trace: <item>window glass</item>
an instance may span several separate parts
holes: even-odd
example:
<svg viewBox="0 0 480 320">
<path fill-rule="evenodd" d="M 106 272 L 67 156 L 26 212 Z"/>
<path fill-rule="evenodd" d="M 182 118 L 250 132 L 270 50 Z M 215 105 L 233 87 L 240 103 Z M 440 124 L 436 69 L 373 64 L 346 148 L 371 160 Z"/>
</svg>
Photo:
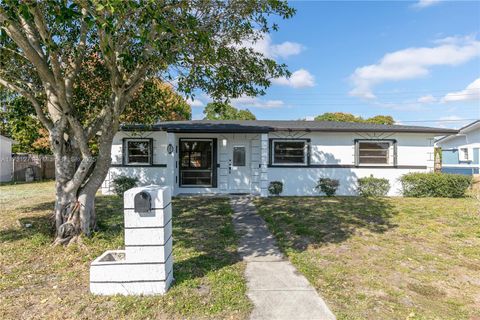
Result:
<svg viewBox="0 0 480 320">
<path fill-rule="evenodd" d="M 182 141 L 181 146 L 180 155 L 182 168 L 209 169 L 212 167 L 212 141 Z"/>
<path fill-rule="evenodd" d="M 359 164 L 389 164 L 389 154 L 390 142 L 359 142 L 359 153 L 358 157 L 359 161 Z"/>
<path fill-rule="evenodd" d="M 181 186 L 211 186 L 212 184 L 213 145 L 212 141 L 198 140 L 183 140 L 180 144 L 180 164 L 181 168 L 180 183 Z"/>
<path fill-rule="evenodd" d="M 469 159 L 468 148 L 461 148 L 460 151 L 461 152 L 460 157 L 461 155 L 460 160 L 467 161 Z"/>
<path fill-rule="evenodd" d="M 233 166 L 245 166 L 246 164 L 246 154 L 245 147 L 243 146 L 237 146 L 233 147 Z"/>
<path fill-rule="evenodd" d="M 127 140 L 127 164 L 150 164 L 151 151 L 150 140 Z"/>
<path fill-rule="evenodd" d="M 306 141 L 273 141 L 273 164 L 306 164 Z"/>
</svg>

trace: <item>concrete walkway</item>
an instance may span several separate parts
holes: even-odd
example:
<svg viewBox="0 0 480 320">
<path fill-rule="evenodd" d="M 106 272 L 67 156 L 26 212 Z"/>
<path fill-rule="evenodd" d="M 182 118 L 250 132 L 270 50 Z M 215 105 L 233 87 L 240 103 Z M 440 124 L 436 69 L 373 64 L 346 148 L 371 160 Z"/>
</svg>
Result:
<svg viewBox="0 0 480 320">
<path fill-rule="evenodd" d="M 317 319 L 336 319 L 322 299 L 308 282 L 304 276 L 300 274 L 290 262 L 283 257 L 276 244 L 274 237 L 268 230 L 264 221 L 257 213 L 251 198 L 246 197 L 232 197 L 231 202 L 234 213 L 234 223 L 236 231 L 241 235 L 238 251 L 242 258 L 247 262 L 246 275 L 248 290 L 247 294 L 254 304 L 254 308 L 250 318 L 256 320 L 276 319 L 295 320 L 306 319 L 310 320 Z"/>
</svg>

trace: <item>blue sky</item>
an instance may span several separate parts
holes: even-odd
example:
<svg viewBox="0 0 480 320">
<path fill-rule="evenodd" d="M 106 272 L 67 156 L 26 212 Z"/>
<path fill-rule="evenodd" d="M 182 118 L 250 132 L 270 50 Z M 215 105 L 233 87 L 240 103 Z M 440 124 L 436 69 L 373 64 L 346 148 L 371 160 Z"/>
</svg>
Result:
<svg viewBox="0 0 480 320">
<path fill-rule="evenodd" d="M 480 119 L 480 1 L 453 2 L 429 0 L 423 0 L 418 2 L 398 1 L 351 1 L 296 1 L 289 3 L 298 10 L 292 19 L 279 22 L 280 30 L 265 37 L 263 41 L 249 45 L 278 61 L 286 63 L 293 74 L 291 79 L 277 79 L 267 91 L 267 96 L 253 98 L 244 97 L 231 102 L 239 108 L 248 108 L 260 119 L 298 119 L 311 117 L 326 112 L 348 112 L 365 117 L 381 114 L 392 115 L 399 123 L 431 126 L 458 127 L 470 121 L 464 119 Z M 208 102 L 208 97 L 198 95 L 192 106 L 194 120 L 202 117 L 203 105 Z"/>
</svg>

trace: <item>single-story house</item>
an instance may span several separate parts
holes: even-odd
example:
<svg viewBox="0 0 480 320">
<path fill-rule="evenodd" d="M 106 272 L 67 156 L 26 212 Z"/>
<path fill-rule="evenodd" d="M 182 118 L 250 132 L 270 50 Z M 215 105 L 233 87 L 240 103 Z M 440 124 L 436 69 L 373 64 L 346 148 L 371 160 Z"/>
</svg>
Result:
<svg viewBox="0 0 480 320">
<path fill-rule="evenodd" d="M 457 130 L 429 127 L 359 123 L 303 121 L 200 121 L 186 121 L 164 122 L 152 126 L 138 125 L 124 125 L 114 138 L 112 149 L 112 164 L 101 190 L 107 194 L 112 192 L 112 180 L 121 175 L 137 177 L 142 185 L 155 184 L 172 186 L 172 195 L 203 193 L 227 194 L 244 193 L 268 197 L 268 186 L 271 181 L 282 181 L 284 186 L 282 195 L 319 195 L 315 188 L 318 178 L 325 177 L 338 179 L 340 184 L 337 195 L 355 195 L 357 178 L 373 175 L 380 178 L 388 178 L 392 187 L 389 195 L 399 195 L 399 177 L 408 172 L 427 172 L 434 169 L 434 137 L 441 135 L 457 134 Z"/>
<path fill-rule="evenodd" d="M 480 166 L 480 120 L 477 120 L 459 129 L 459 132 L 455 135 L 450 135 L 443 137 L 436 142 L 436 146 L 442 148 L 442 172 L 449 173 L 465 174 L 470 175 L 475 174 L 479 174 Z"/>
<path fill-rule="evenodd" d="M 12 176 L 13 170 L 12 168 L 13 164 L 12 159 L 12 148 L 13 140 L 7 137 L 0 135 L 0 182 L 8 182 L 12 180 Z"/>
</svg>

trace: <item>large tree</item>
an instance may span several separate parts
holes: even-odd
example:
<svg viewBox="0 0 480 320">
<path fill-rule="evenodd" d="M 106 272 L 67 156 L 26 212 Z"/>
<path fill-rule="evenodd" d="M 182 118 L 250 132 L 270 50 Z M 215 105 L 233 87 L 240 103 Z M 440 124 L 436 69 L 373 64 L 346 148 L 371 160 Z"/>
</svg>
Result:
<svg viewBox="0 0 480 320">
<path fill-rule="evenodd" d="M 396 123 L 392 116 L 379 115 L 369 118 L 365 119 L 359 116 L 356 116 L 350 113 L 336 112 L 332 113 L 328 112 L 315 117 L 315 121 L 324 121 L 347 122 L 354 122 L 369 123 L 382 124 L 386 124 L 390 125 Z"/>
<path fill-rule="evenodd" d="M 48 131 L 56 165 L 56 198 L 54 212 L 56 231 L 56 244 L 64 244 L 77 240 L 82 233 L 88 235 L 96 224 L 94 205 L 95 194 L 105 178 L 111 162 L 111 146 L 113 137 L 118 130 L 121 115 L 146 79 L 155 77 L 164 81 L 175 80 L 179 90 L 188 96 L 198 87 L 217 100 L 244 95 L 253 96 L 263 93 L 270 84 L 269 79 L 288 75 L 287 68 L 242 45 L 247 41 L 255 41 L 278 26 L 269 22 L 268 15 L 278 15 L 283 18 L 290 18 L 295 12 L 282 0 L 223 1 L 207 0 L 19 0 L 2 0 L 0 6 L 0 84 L 26 98 L 33 105 L 37 118 Z M 104 64 L 108 78 L 108 91 L 98 97 L 84 97 L 85 102 L 95 99 L 103 100 L 92 116 L 92 109 L 77 105 L 74 93 L 83 64 L 93 55 Z M 89 143 L 94 138 L 97 142 L 98 154 L 95 158 Z"/>
<path fill-rule="evenodd" d="M 212 102 L 207 104 L 203 112 L 205 116 L 204 119 L 209 120 L 256 120 L 255 116 L 250 110 L 246 109 L 238 109 L 234 107 L 227 103 L 221 102 Z"/>
</svg>

